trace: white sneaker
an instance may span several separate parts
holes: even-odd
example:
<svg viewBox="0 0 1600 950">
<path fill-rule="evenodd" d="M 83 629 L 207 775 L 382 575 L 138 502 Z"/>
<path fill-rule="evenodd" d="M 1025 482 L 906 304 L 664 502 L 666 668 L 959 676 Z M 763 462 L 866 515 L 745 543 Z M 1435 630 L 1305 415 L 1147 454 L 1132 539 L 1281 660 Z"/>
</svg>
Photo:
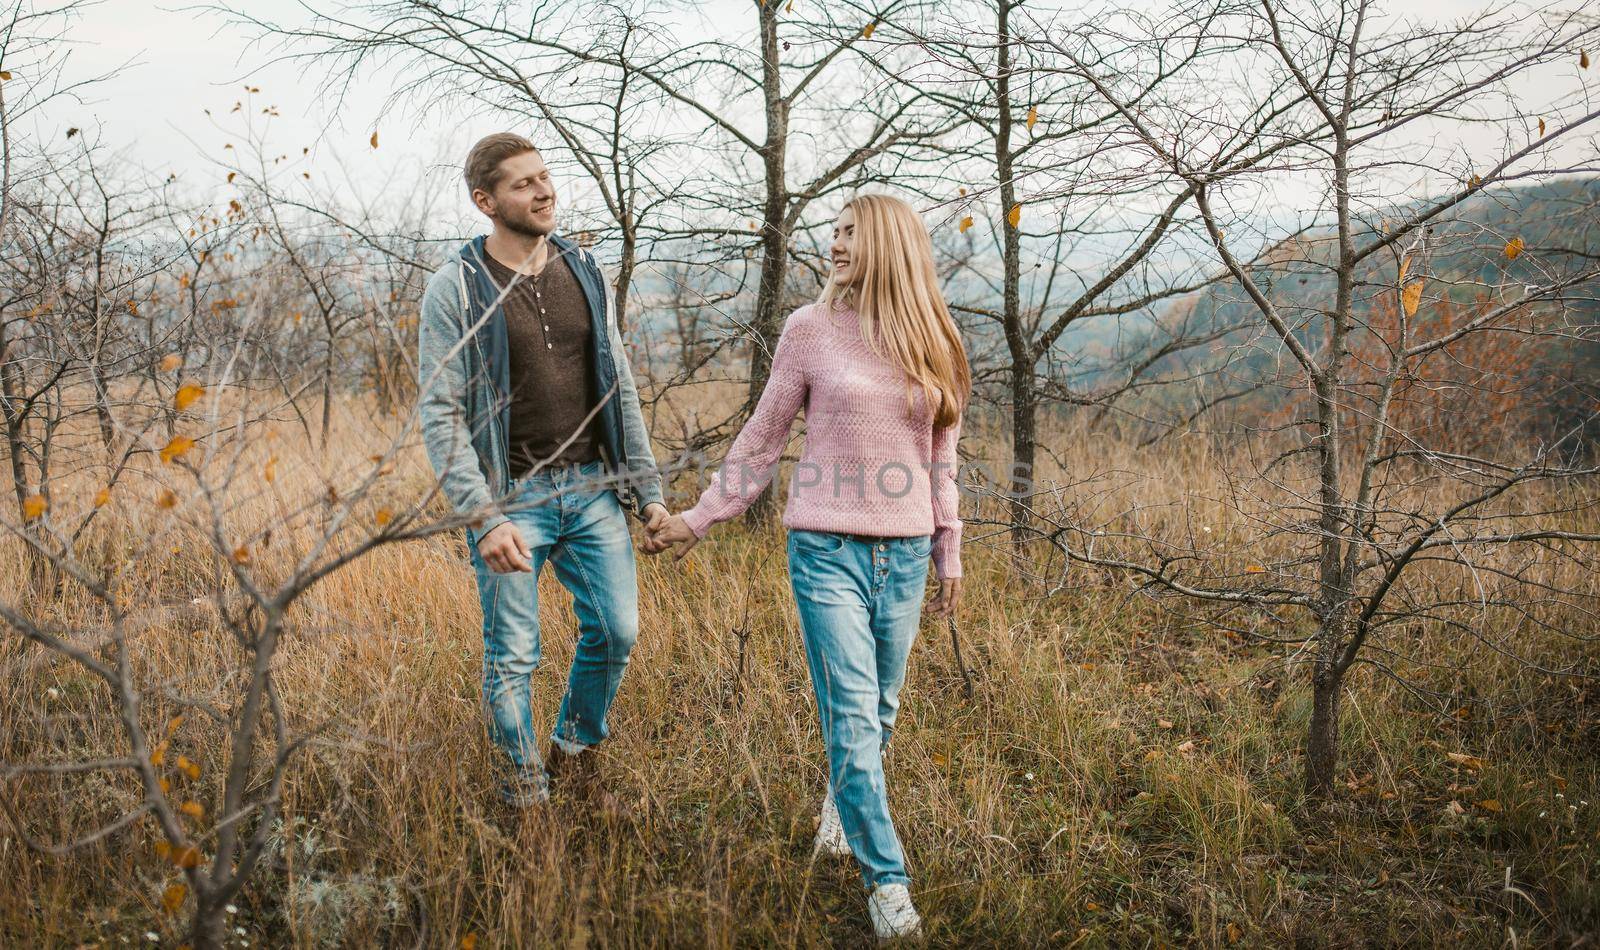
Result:
<svg viewBox="0 0 1600 950">
<path fill-rule="evenodd" d="M 844 831 L 838 809 L 830 788 L 826 795 L 822 806 L 819 826 L 814 841 L 813 856 L 821 855 L 840 856 L 852 854 Z"/>
<path fill-rule="evenodd" d="M 868 903 L 869 915 L 879 941 L 921 936 L 921 919 L 914 907 L 906 885 L 897 883 L 878 885 L 870 894 Z"/>
</svg>

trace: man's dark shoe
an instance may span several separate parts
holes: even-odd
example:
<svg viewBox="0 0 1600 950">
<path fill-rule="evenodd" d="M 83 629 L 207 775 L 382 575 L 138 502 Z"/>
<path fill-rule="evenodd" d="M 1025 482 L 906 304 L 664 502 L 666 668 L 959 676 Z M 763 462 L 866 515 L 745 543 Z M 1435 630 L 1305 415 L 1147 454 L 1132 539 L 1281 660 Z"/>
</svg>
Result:
<svg viewBox="0 0 1600 950">
<path fill-rule="evenodd" d="M 499 798 L 510 808 L 520 811 L 547 804 L 549 800 L 548 781 L 545 772 L 526 772 L 518 771 L 504 778 L 499 788 Z"/>
<path fill-rule="evenodd" d="M 568 753 L 552 742 L 546 759 L 546 763 L 552 789 L 557 796 L 586 804 L 607 819 L 618 820 L 628 817 L 630 810 L 620 798 L 606 788 L 599 774 L 598 753 L 592 749 L 576 754 Z"/>
</svg>

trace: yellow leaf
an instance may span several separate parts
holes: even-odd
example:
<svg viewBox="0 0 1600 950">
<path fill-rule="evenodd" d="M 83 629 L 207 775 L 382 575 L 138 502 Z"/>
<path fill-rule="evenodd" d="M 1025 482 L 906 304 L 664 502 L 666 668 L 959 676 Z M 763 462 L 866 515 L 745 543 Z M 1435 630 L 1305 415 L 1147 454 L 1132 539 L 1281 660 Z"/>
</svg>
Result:
<svg viewBox="0 0 1600 950">
<path fill-rule="evenodd" d="M 1007 219 L 1010 225 L 1015 229 L 1018 225 L 1020 220 L 1022 207 L 1021 203 L 1017 203 L 1011 208 L 1007 215 Z"/>
<path fill-rule="evenodd" d="M 170 792 L 170 781 L 164 776 L 158 778 L 158 787 L 163 794 Z"/>
<path fill-rule="evenodd" d="M 474 950 L 477 940 L 477 936 L 475 932 L 470 932 L 461 937 L 459 944 L 460 950 Z"/>
<path fill-rule="evenodd" d="M 109 503 L 111 498 L 111 493 L 109 487 L 103 487 L 97 493 L 93 501 L 93 506 L 98 509 L 103 507 Z"/>
<path fill-rule="evenodd" d="M 867 25 L 864 29 L 862 34 L 863 38 L 870 39 L 876 29 L 877 23 L 874 22 Z"/>
<path fill-rule="evenodd" d="M 1097 912 L 1102 908 L 1094 900 L 1086 900 L 1085 905 L 1085 910 L 1089 912 Z"/>
<path fill-rule="evenodd" d="M 171 718 L 167 725 L 167 735 L 172 736 L 181 726 L 184 720 L 184 715 L 180 714 Z"/>
<path fill-rule="evenodd" d="M 276 456 L 271 456 L 268 460 L 265 465 L 262 473 L 264 480 L 270 484 L 275 481 L 275 474 Z"/>
<path fill-rule="evenodd" d="M 1410 261 L 1409 255 L 1403 256 L 1399 266 L 1398 279 L 1402 285 L 1409 269 Z"/>
<path fill-rule="evenodd" d="M 199 851 L 192 846 L 185 846 L 172 849 L 170 856 L 171 862 L 181 868 L 187 869 L 197 867 L 200 863 L 201 857 Z"/>
<path fill-rule="evenodd" d="M 169 354 L 160 361 L 159 368 L 161 372 L 172 372 L 182 365 L 182 358 L 176 354 Z M 186 287 L 187 284 L 187 277 L 183 282 Z"/>
<path fill-rule="evenodd" d="M 158 497 L 157 503 L 160 508 L 167 509 L 171 509 L 177 505 L 178 499 L 175 493 L 169 489 L 164 489 Z"/>
<path fill-rule="evenodd" d="M 1266 569 L 1262 566 L 1256 564 L 1246 565 L 1245 571 L 1248 573 L 1265 573 Z"/>
<path fill-rule="evenodd" d="M 1506 244 L 1504 250 L 1508 259 L 1516 259 L 1522 252 L 1524 248 L 1524 242 L 1520 237 L 1516 237 Z"/>
<path fill-rule="evenodd" d="M 177 768 L 183 772 L 190 780 L 197 780 L 201 774 L 201 770 L 199 765 L 185 756 L 180 755 L 177 761 Z"/>
<path fill-rule="evenodd" d="M 393 514 L 391 509 L 386 507 L 378 509 L 375 515 L 375 522 L 381 527 L 386 525 L 392 520 Z"/>
<path fill-rule="evenodd" d="M 170 858 L 172 849 L 170 843 L 163 839 L 157 841 L 153 847 L 158 856 L 164 859 Z"/>
<path fill-rule="evenodd" d="M 204 813 L 204 806 L 198 802 L 193 800 L 189 800 L 182 803 L 179 807 L 180 812 L 190 817 L 198 819 L 203 817 Z"/>
<path fill-rule="evenodd" d="M 186 384 L 177 390 L 174 397 L 174 405 L 176 410 L 182 412 L 205 394 L 205 387 L 195 384 Z"/>
<path fill-rule="evenodd" d="M 246 545 L 241 545 L 232 552 L 232 560 L 237 564 L 242 565 L 246 565 L 250 563 L 251 558 L 249 550 Z"/>
<path fill-rule="evenodd" d="M 973 226 L 973 218 L 969 216 L 962 218 L 959 227 L 959 232 L 963 233 Z"/>
<path fill-rule="evenodd" d="M 931 759 L 935 765 L 942 768 L 948 766 L 948 757 L 941 753 L 932 753 Z"/>
<path fill-rule="evenodd" d="M 1486 799 L 1478 802 L 1479 807 L 1492 812 L 1498 813 L 1503 811 L 1501 803 L 1496 799 Z"/>
<path fill-rule="evenodd" d="M 789 2 L 786 6 L 784 11 L 786 14 L 792 12 L 794 4 L 794 0 L 789 0 Z"/>
<path fill-rule="evenodd" d="M 1402 307 L 1407 317 L 1415 314 L 1420 304 L 1423 290 L 1424 282 L 1420 279 L 1405 286 L 1401 296 Z"/>
<path fill-rule="evenodd" d="M 174 436 L 160 452 L 161 460 L 165 463 L 170 463 L 175 459 L 180 458 L 194 447 L 194 440 L 187 436 Z"/>
<path fill-rule="evenodd" d="M 163 892 L 162 905 L 169 914 L 176 914 L 182 906 L 186 895 L 187 889 L 185 884 L 179 883 L 168 886 Z"/>
<path fill-rule="evenodd" d="M 164 762 L 164 757 L 168 744 L 165 740 L 157 744 L 150 757 L 150 762 L 153 767 L 160 767 Z"/>
<path fill-rule="evenodd" d="M 49 507 L 46 499 L 39 493 L 26 498 L 23 503 L 23 513 L 26 520 L 34 520 L 42 516 Z"/>
<path fill-rule="evenodd" d="M 1469 180 L 1469 187 L 1476 188 L 1482 185 L 1482 181 L 1481 177 L 1475 174 Z"/>
<path fill-rule="evenodd" d="M 1038 119 L 1037 107 L 1030 107 L 1026 120 L 1026 127 L 1031 131 Z"/>
</svg>

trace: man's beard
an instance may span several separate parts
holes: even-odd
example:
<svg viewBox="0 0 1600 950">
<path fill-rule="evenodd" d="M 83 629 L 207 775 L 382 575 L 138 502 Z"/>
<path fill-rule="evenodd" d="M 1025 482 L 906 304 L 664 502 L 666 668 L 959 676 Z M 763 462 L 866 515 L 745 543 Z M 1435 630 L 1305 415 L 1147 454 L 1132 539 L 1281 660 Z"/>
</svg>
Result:
<svg viewBox="0 0 1600 950">
<path fill-rule="evenodd" d="M 499 222 L 509 230 L 524 236 L 532 238 L 545 238 L 555 229 L 551 228 L 542 228 L 534 224 L 532 214 L 520 217 L 507 214 L 502 214 Z"/>
</svg>

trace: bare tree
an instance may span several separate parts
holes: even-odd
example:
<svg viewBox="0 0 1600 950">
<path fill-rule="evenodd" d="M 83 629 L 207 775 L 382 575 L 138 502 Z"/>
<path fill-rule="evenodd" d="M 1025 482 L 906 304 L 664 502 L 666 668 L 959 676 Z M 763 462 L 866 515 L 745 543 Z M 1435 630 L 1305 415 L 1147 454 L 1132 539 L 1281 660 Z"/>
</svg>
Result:
<svg viewBox="0 0 1600 950">
<path fill-rule="evenodd" d="M 1569 246 L 1560 228 L 1538 245 L 1512 232 L 1491 235 L 1458 226 L 1472 201 L 1505 201 L 1511 187 L 1597 166 L 1576 134 L 1600 116 L 1577 92 L 1553 94 L 1536 120 L 1519 109 L 1513 86 L 1535 70 L 1577 69 L 1596 26 L 1562 7 L 1506 9 L 1451 24 L 1422 24 L 1386 18 L 1367 0 L 1315 5 L 1273 2 L 1185 8 L 1115 54 L 1105 55 L 1106 34 L 1088 30 L 1052 33 L 1051 46 L 1118 116 L 1119 135 L 1186 183 L 1231 286 L 1262 328 L 1257 344 L 1284 412 L 1229 451 L 1242 470 L 1230 475 L 1253 560 L 1245 565 L 1190 532 L 1155 538 L 1148 511 L 1094 512 L 1061 495 L 1053 505 L 1054 540 L 1072 561 L 1132 573 L 1148 587 L 1252 613 L 1279 628 L 1268 638 L 1299 645 L 1310 667 L 1313 702 L 1306 749 L 1307 792 L 1326 796 L 1336 777 L 1342 689 L 1347 674 L 1358 661 L 1392 673 L 1395 644 L 1374 646 L 1378 634 L 1427 619 L 1451 625 L 1502 650 L 1509 634 L 1482 626 L 1491 607 L 1504 607 L 1536 629 L 1578 631 L 1528 606 L 1535 597 L 1581 598 L 1579 591 L 1545 589 L 1523 563 L 1542 555 L 1594 567 L 1594 533 L 1573 526 L 1573 513 L 1592 509 L 1595 467 L 1581 460 L 1568 430 L 1545 439 L 1512 431 L 1473 452 L 1445 441 L 1456 427 L 1500 424 L 1475 414 L 1476 399 L 1451 426 L 1417 426 L 1398 400 L 1414 380 L 1487 391 L 1491 380 L 1459 358 L 1475 340 L 1569 342 L 1599 274 L 1592 249 Z M 1227 92 L 1197 76 L 1207 100 L 1141 101 L 1148 77 L 1169 61 L 1162 39 L 1203 28 L 1252 79 Z M 1238 212 L 1272 188 L 1301 187 L 1317 228 L 1257 217 L 1252 228 Z M 1503 138 L 1494 157 L 1443 154 L 1426 142 L 1426 128 L 1490 127 Z M 1449 323 L 1419 318 L 1466 286 L 1484 298 Z M 1323 286 L 1296 297 L 1295 268 L 1323 275 Z M 1302 635 L 1277 617 L 1282 610 L 1309 614 L 1312 629 Z M 1477 251 L 1475 268 L 1445 268 L 1446 257 Z M 1412 199 L 1419 180 L 1432 196 Z M 1253 265 L 1264 247 L 1278 252 Z"/>
</svg>

